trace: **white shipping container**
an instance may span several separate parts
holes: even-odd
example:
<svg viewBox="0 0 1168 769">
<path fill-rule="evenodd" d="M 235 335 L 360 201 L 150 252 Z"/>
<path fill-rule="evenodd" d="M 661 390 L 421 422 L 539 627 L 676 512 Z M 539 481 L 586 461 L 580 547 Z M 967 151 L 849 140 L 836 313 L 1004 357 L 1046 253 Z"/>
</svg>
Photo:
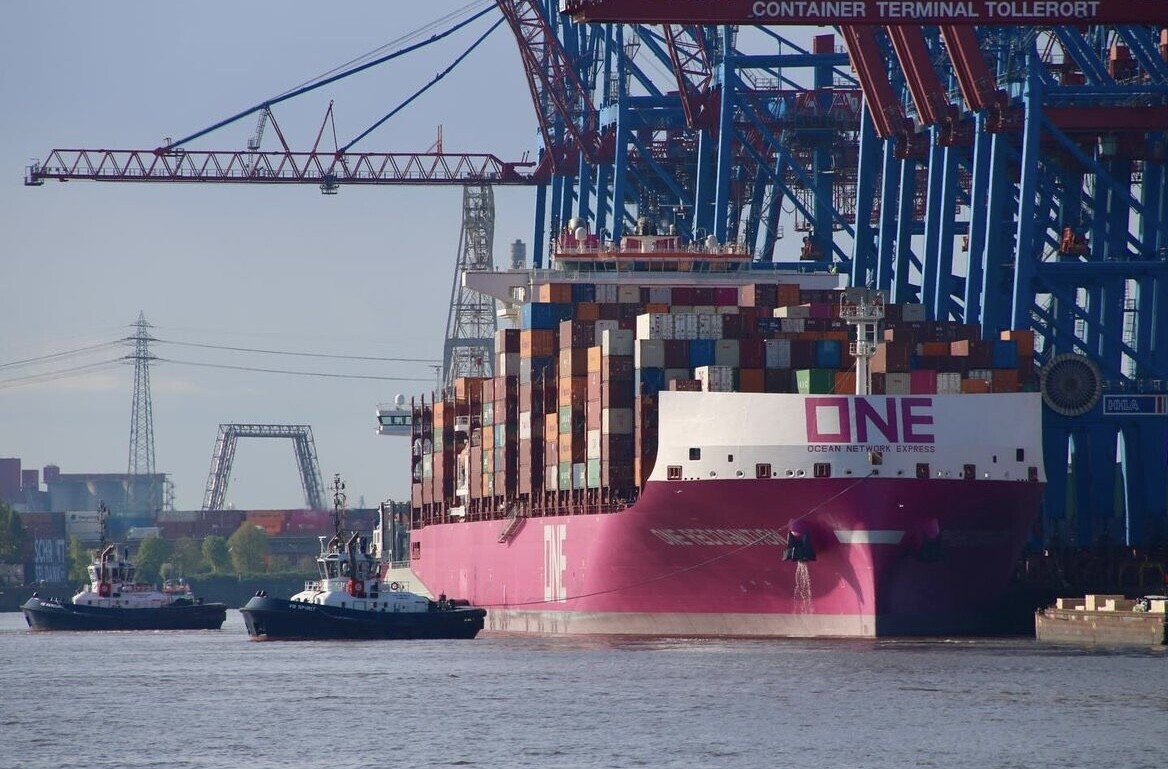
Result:
<svg viewBox="0 0 1168 769">
<path fill-rule="evenodd" d="M 602 344 L 603 332 L 607 330 L 612 330 L 614 331 L 619 329 L 619 320 L 603 319 L 595 321 L 594 329 L 595 333 L 593 345 L 597 346 Z"/>
<path fill-rule="evenodd" d="M 680 313 L 672 315 L 674 324 L 673 333 L 673 338 L 680 340 L 689 340 L 698 339 L 698 314 L 690 312 L 688 313 Z"/>
<path fill-rule="evenodd" d="M 615 330 L 605 330 L 601 336 L 600 344 L 603 356 L 625 356 L 634 355 L 634 348 L 636 340 L 635 333 L 632 329 L 617 329 Z"/>
<path fill-rule="evenodd" d="M 618 286 L 614 283 L 598 283 L 595 287 L 595 299 L 597 303 L 607 303 L 605 304 L 617 303 L 618 297 Z"/>
<path fill-rule="evenodd" d="M 664 339 L 639 339 L 635 341 L 634 356 L 634 364 L 636 368 L 664 368 Z"/>
<path fill-rule="evenodd" d="M 200 520 L 201 511 L 197 510 L 176 510 L 172 511 L 162 510 L 157 513 L 156 518 L 157 522 L 195 522 Z M 92 513 L 96 518 L 96 510 Z"/>
<path fill-rule="evenodd" d="M 703 366 L 695 368 L 695 378 L 703 383 L 703 391 L 710 392 L 733 392 L 733 370 L 730 366 L 713 365 L 711 366 Z"/>
<path fill-rule="evenodd" d="M 968 374 L 968 379 L 979 379 L 988 381 L 992 380 L 992 369 L 971 369 Z"/>
<path fill-rule="evenodd" d="M 622 303 L 636 304 L 640 303 L 640 287 L 631 285 L 618 285 L 618 291 L 617 302 Z"/>
<path fill-rule="evenodd" d="M 905 304 L 901 306 L 901 320 L 907 322 L 921 322 L 926 320 L 926 313 L 924 304 Z"/>
<path fill-rule="evenodd" d="M 962 392 L 961 385 L 961 374 L 953 372 L 942 372 L 937 374 L 937 394 L 958 394 Z"/>
<path fill-rule="evenodd" d="M 589 459 L 601 459 L 601 430 L 587 430 L 586 457 Z"/>
<path fill-rule="evenodd" d="M 806 320 L 802 318 L 784 318 L 780 320 L 780 330 L 785 333 L 803 333 L 806 329 Z"/>
<path fill-rule="evenodd" d="M 764 364 L 765 368 L 774 369 L 787 369 L 791 367 L 791 344 L 789 339 L 769 339 L 764 342 L 765 363 Z"/>
<path fill-rule="evenodd" d="M 714 352 L 715 364 L 719 366 L 738 367 L 740 364 L 740 348 L 738 339 L 719 339 L 715 341 Z"/>
<path fill-rule="evenodd" d="M 805 319 L 810 317 L 810 305 L 795 305 L 791 306 L 778 307 L 774 309 L 773 316 L 780 318 L 800 318 Z"/>
<path fill-rule="evenodd" d="M 532 425 L 532 413 L 528 411 L 519 412 L 518 436 L 520 440 L 530 440 L 532 436 L 531 423 Z"/>
<path fill-rule="evenodd" d="M 698 339 L 709 340 L 714 340 L 721 339 L 723 334 L 723 328 L 722 315 L 712 314 L 701 314 L 697 316 L 698 328 Z"/>
<path fill-rule="evenodd" d="M 725 305 L 721 306 L 717 306 L 716 311 L 719 315 L 736 314 L 740 314 L 740 307 L 737 305 Z"/>
<path fill-rule="evenodd" d="M 632 434 L 634 429 L 633 409 L 629 408 L 607 408 L 602 410 L 602 433 L 607 434 Z"/>
<path fill-rule="evenodd" d="M 911 390 L 911 378 L 909 373 L 889 373 L 885 375 L 885 392 L 889 395 L 895 395 L 910 394 Z"/>
<path fill-rule="evenodd" d="M 649 289 L 649 303 L 672 304 L 672 288 L 668 286 L 651 286 Z"/>
<path fill-rule="evenodd" d="M 692 311 L 697 314 L 712 314 L 716 313 L 716 307 L 708 305 L 695 305 Z"/>
<path fill-rule="evenodd" d="M 559 475 L 558 466 L 553 466 L 545 468 L 545 481 L 544 488 L 548 491 L 554 491 L 558 490 Z"/>
<path fill-rule="evenodd" d="M 673 315 L 661 313 L 644 313 L 637 316 L 636 335 L 638 339 L 675 339 L 675 323 Z"/>
<path fill-rule="evenodd" d="M 494 376 L 518 376 L 520 372 L 520 353 L 496 353 Z"/>
</svg>

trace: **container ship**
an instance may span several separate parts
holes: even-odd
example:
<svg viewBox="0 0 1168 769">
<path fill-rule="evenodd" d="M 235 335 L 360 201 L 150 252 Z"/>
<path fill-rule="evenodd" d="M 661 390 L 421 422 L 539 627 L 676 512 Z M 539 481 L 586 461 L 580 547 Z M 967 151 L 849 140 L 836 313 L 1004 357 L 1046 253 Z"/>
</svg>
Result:
<svg viewBox="0 0 1168 769">
<path fill-rule="evenodd" d="M 841 274 L 803 269 L 764 269 L 734 249 L 651 234 L 628 235 L 618 244 L 603 242 L 574 222 L 555 243 L 555 269 L 468 274 L 467 283 L 509 305 L 519 326 L 497 331 L 493 377 L 458 379 L 449 393 L 411 400 L 411 500 L 409 512 L 387 522 L 389 577 L 422 592 L 455 594 L 488 609 L 489 631 L 712 636 L 861 637 L 977 632 L 1008 585 L 1013 567 L 1038 520 L 1044 485 L 1041 422 L 1030 331 L 1006 331 L 987 341 L 977 326 L 927 319 L 923 305 L 886 303 L 881 292 L 843 288 Z"/>
</svg>

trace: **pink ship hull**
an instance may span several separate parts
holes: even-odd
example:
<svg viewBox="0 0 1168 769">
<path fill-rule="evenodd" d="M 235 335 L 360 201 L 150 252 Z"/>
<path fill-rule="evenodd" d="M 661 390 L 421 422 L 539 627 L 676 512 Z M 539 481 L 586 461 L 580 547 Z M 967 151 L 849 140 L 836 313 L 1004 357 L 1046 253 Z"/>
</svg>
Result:
<svg viewBox="0 0 1168 769">
<path fill-rule="evenodd" d="M 635 505 L 619 513 L 530 518 L 504 537 L 504 520 L 429 525 L 413 532 L 412 574 L 433 594 L 444 592 L 488 609 L 488 629 L 543 633 L 856 637 L 967 632 L 1001 596 L 1038 515 L 1043 487 L 1041 482 L 871 477 L 650 482 Z M 816 559 L 801 563 L 783 559 L 788 530 L 809 537 Z"/>
</svg>

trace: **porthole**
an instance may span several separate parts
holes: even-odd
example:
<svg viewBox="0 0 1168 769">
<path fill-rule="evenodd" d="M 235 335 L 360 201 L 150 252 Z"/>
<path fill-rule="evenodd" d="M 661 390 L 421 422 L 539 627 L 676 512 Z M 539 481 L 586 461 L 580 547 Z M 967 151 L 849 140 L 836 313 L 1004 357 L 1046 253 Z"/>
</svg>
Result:
<svg viewBox="0 0 1168 769">
<path fill-rule="evenodd" d="M 796 476 L 801 478 L 805 476 L 805 470 L 801 469 L 797 469 L 799 470 L 796 470 Z"/>
</svg>

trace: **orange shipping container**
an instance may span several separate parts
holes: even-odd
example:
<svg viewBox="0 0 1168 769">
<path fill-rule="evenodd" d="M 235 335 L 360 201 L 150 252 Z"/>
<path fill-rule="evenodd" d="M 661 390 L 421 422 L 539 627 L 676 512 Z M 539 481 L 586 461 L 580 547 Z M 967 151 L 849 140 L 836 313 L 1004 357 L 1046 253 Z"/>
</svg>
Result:
<svg viewBox="0 0 1168 769">
<path fill-rule="evenodd" d="M 964 379 L 962 382 L 962 393 L 990 393 L 990 382 L 983 379 Z"/>
<path fill-rule="evenodd" d="M 760 368 L 743 368 L 739 370 L 739 392 L 760 393 L 765 392 L 765 381 L 764 370 Z"/>
<path fill-rule="evenodd" d="M 1013 369 L 994 369 L 992 372 L 992 378 L 991 383 L 993 392 L 998 393 L 1019 391 L 1019 379 L 1017 370 Z"/>
<path fill-rule="evenodd" d="M 854 370 L 848 370 L 846 371 L 837 371 L 835 381 L 834 392 L 840 394 L 854 394 L 856 391 L 856 375 Z"/>
<path fill-rule="evenodd" d="M 558 400 L 558 406 L 583 405 L 587 399 L 587 375 L 578 377 L 564 378 L 559 379 Z"/>
<path fill-rule="evenodd" d="M 556 332 L 550 329 L 522 329 L 520 333 L 520 354 L 522 358 L 549 357 L 557 354 L 556 345 Z"/>
<path fill-rule="evenodd" d="M 600 319 L 600 310 L 598 304 L 590 302 L 582 302 L 575 305 L 575 309 L 574 313 L 577 320 L 590 321 L 595 321 Z"/>
<path fill-rule="evenodd" d="M 588 348 L 587 353 L 587 373 L 591 374 L 594 373 L 599 374 L 602 370 L 602 348 L 599 346 L 593 346 Z"/>
</svg>

